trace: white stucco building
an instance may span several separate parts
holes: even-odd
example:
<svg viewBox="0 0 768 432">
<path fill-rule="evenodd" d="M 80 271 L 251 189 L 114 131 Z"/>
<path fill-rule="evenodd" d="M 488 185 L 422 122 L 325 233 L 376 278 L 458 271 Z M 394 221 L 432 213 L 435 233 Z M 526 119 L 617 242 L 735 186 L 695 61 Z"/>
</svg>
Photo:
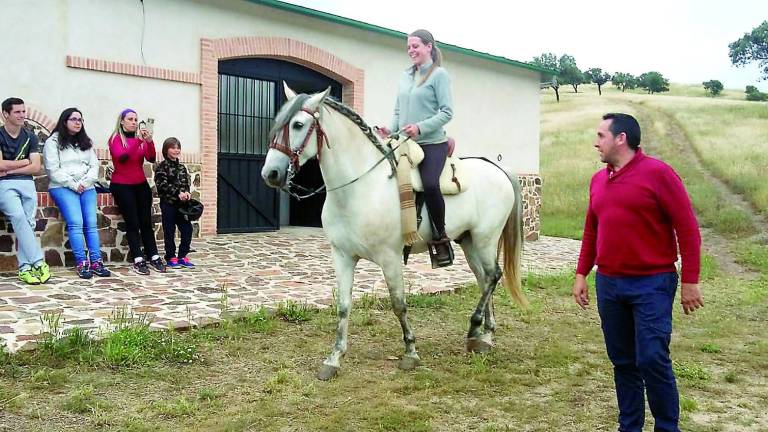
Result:
<svg viewBox="0 0 768 432">
<path fill-rule="evenodd" d="M 142 119 L 155 118 L 155 141 L 158 147 L 167 136 L 177 136 L 182 143 L 185 163 L 200 166 L 196 190 L 207 207 L 199 228 L 202 235 L 276 229 L 282 224 L 310 225 L 319 223 L 319 202 L 292 202 L 263 185 L 258 175 L 267 145 L 264 139 L 270 121 L 283 99 L 281 80 L 300 91 L 316 91 L 331 85 L 335 94 L 363 115 L 370 124 L 389 125 L 398 77 L 408 65 L 404 33 L 273 0 L 3 0 L 2 6 L 5 58 L 0 98 L 20 97 L 26 101 L 30 119 L 50 129 L 64 107 L 77 106 L 83 113 L 87 130 L 103 158 L 108 159 L 106 140 L 115 126 L 118 113 L 126 107 L 134 108 Z M 512 168 L 522 177 L 526 194 L 528 233 L 534 237 L 538 230 L 538 206 L 540 202 L 539 152 L 539 82 L 546 71 L 532 65 L 452 45 L 440 44 L 453 84 L 455 115 L 447 130 L 457 140 L 459 156 L 484 156 Z M 321 182 L 318 172 L 307 169 L 306 182 Z"/>
</svg>

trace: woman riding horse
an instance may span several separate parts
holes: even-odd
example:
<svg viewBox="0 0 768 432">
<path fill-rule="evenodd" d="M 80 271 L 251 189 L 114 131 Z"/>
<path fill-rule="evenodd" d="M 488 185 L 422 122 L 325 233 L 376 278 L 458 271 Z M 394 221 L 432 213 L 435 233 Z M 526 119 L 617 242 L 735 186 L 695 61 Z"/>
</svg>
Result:
<svg viewBox="0 0 768 432">
<path fill-rule="evenodd" d="M 439 178 L 445 164 L 448 152 L 448 145 L 444 125 L 450 121 L 453 115 L 451 85 L 449 75 L 441 65 L 442 55 L 430 31 L 421 29 L 413 32 L 407 37 L 407 52 L 413 64 L 404 72 L 399 84 L 391 130 L 384 127 L 378 129 L 384 138 L 396 130 L 406 134 L 418 143 L 424 151 L 424 159 L 419 165 L 419 171 L 422 179 L 427 209 L 436 229 L 433 236 L 437 264 L 441 267 L 451 265 L 450 240 L 445 230 L 445 202 L 440 190 Z"/>
</svg>

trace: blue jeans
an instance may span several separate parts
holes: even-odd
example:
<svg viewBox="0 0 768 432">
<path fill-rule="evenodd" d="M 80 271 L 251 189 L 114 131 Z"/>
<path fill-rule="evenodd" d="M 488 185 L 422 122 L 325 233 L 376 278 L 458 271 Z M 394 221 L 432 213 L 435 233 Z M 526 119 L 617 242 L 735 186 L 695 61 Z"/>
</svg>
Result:
<svg viewBox="0 0 768 432">
<path fill-rule="evenodd" d="M 0 210 L 8 219 L 12 225 L 18 241 L 17 259 L 20 270 L 43 261 L 43 253 L 34 232 L 36 225 L 37 195 L 34 182 L 28 179 L 6 179 L 0 181 Z"/>
<path fill-rule="evenodd" d="M 639 432 L 643 429 L 645 408 L 644 392 L 647 392 L 648 404 L 655 419 L 654 431 L 679 431 L 679 396 L 669 354 L 672 326 L 672 310 L 678 279 L 677 273 L 662 273 L 648 276 L 630 277 L 609 277 L 598 272 L 596 280 L 597 302 L 608 355 L 614 367 L 614 376 L 619 412 L 619 432 Z"/>
<path fill-rule="evenodd" d="M 78 193 L 66 187 L 50 188 L 49 193 L 61 212 L 66 222 L 70 245 L 74 255 L 76 263 L 78 264 L 89 261 L 94 262 L 101 260 L 100 241 L 97 229 L 96 204 L 97 193 L 94 188 Z M 87 243 L 88 255 L 86 258 L 85 247 Z"/>
</svg>

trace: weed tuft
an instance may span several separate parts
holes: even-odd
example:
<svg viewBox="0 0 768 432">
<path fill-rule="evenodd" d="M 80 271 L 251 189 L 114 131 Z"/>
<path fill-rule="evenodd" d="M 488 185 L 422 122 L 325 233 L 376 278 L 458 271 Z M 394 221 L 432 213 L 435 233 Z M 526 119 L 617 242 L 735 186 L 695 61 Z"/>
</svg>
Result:
<svg viewBox="0 0 768 432">
<path fill-rule="evenodd" d="M 297 323 L 310 321 L 315 313 L 317 312 L 317 309 L 310 306 L 305 302 L 297 302 L 290 300 L 286 301 L 286 302 L 279 304 L 276 313 L 277 316 L 288 322 Z"/>
</svg>

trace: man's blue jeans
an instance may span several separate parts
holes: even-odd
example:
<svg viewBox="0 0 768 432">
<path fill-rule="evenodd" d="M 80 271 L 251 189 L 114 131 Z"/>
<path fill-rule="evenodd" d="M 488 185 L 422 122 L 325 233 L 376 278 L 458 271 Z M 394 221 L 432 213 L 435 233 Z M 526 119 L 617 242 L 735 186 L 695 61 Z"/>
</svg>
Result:
<svg viewBox="0 0 768 432">
<path fill-rule="evenodd" d="M 18 241 L 17 259 L 20 270 L 26 268 L 43 261 L 44 257 L 39 243 L 34 232 L 36 224 L 37 196 L 34 181 L 27 179 L 6 179 L 0 181 L 0 210 L 11 222 Z"/>
<path fill-rule="evenodd" d="M 77 264 L 89 261 L 94 262 L 101 260 L 100 242 L 97 227 L 96 204 L 97 192 L 92 188 L 79 193 L 63 187 L 49 189 L 49 193 L 61 212 L 66 222 L 70 245 Z M 88 255 L 86 258 L 85 247 L 87 243 Z"/>
<path fill-rule="evenodd" d="M 675 272 L 633 277 L 611 277 L 598 273 L 596 280 L 597 302 L 608 355 L 614 366 L 614 376 L 619 412 L 619 432 L 639 432 L 643 429 L 645 408 L 644 391 L 647 392 L 649 407 L 655 419 L 654 431 L 679 431 L 679 397 L 669 353 L 672 325 L 672 309 L 679 276 Z"/>
</svg>

